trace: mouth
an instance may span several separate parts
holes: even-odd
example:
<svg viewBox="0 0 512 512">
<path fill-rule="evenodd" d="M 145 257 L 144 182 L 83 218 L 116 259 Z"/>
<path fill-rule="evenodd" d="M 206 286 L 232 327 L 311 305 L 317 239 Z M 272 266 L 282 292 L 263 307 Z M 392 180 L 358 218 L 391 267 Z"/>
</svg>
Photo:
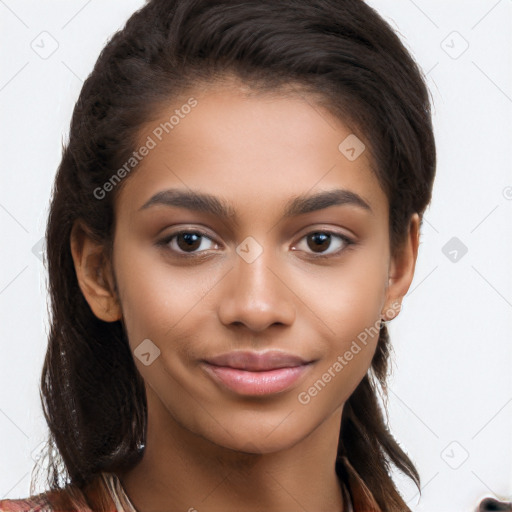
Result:
<svg viewBox="0 0 512 512">
<path fill-rule="evenodd" d="M 238 351 L 224 354 L 202 361 L 202 366 L 206 373 L 218 384 L 238 394 L 245 395 L 259 396 L 278 393 L 287 390 L 301 378 L 313 365 L 314 361 L 308 361 L 298 356 L 280 351 L 273 351 L 262 353 Z"/>
</svg>

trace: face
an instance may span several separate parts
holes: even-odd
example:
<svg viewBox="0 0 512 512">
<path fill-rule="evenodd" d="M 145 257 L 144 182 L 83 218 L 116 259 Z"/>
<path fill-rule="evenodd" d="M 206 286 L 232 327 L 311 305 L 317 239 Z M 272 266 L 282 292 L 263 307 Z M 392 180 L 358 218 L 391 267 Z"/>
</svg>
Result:
<svg viewBox="0 0 512 512">
<path fill-rule="evenodd" d="M 390 262 L 388 201 L 370 167 L 369 149 L 359 154 L 362 142 L 349 138 L 356 151 L 352 153 L 345 140 L 352 132 L 325 110 L 299 96 L 245 95 L 241 89 L 222 87 L 189 94 L 197 103 L 186 109 L 175 103 L 162 110 L 160 118 L 146 125 L 140 135 L 140 142 L 150 147 L 131 176 L 122 185 L 115 206 L 116 221 L 113 262 L 123 320 L 138 369 L 146 382 L 149 410 L 165 414 L 185 430 L 222 446 L 241 451 L 250 443 L 264 454 L 298 443 L 340 409 L 369 368 L 377 344 L 379 321 L 390 298 L 388 283 Z M 179 109 L 179 121 L 166 133 L 161 126 Z"/>
</svg>

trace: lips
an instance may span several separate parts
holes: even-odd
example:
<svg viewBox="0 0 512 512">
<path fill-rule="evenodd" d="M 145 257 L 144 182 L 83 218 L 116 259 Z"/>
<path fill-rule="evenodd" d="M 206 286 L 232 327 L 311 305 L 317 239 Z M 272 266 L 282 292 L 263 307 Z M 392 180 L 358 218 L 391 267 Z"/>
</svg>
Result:
<svg viewBox="0 0 512 512">
<path fill-rule="evenodd" d="M 243 351 L 236 351 L 219 355 L 208 359 L 206 362 L 212 365 L 232 368 L 249 371 L 266 371 L 281 368 L 287 368 L 296 367 L 310 362 L 296 355 L 277 350 L 273 350 L 262 353 Z"/>
<path fill-rule="evenodd" d="M 263 353 L 237 351 L 219 355 L 203 361 L 202 368 L 223 390 L 227 389 L 240 395 L 246 395 L 259 396 L 273 394 L 285 391 L 297 383 L 300 378 L 308 372 L 314 361 L 308 361 L 296 355 L 280 351 L 275 350 Z"/>
</svg>

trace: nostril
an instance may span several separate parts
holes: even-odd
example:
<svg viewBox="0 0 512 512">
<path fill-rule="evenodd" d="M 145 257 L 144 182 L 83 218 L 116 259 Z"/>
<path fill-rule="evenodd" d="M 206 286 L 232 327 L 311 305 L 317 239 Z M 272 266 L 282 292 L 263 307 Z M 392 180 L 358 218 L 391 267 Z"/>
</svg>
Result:
<svg viewBox="0 0 512 512">
<path fill-rule="evenodd" d="M 512 511 L 512 502 L 504 502 L 496 500 L 493 498 L 486 498 L 480 502 L 477 512 L 485 512 L 489 511 L 502 512 L 508 512 Z"/>
</svg>

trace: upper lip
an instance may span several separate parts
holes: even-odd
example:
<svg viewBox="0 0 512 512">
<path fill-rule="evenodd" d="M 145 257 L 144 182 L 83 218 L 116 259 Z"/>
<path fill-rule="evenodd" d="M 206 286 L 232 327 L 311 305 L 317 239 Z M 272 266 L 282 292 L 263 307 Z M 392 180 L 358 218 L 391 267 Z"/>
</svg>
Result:
<svg viewBox="0 0 512 512">
<path fill-rule="evenodd" d="M 261 353 L 249 351 L 235 351 L 218 355 L 210 358 L 206 360 L 207 363 L 218 366 L 228 367 L 250 371 L 262 371 L 280 368 L 300 366 L 309 362 L 296 355 L 277 350 L 273 350 Z"/>
</svg>

